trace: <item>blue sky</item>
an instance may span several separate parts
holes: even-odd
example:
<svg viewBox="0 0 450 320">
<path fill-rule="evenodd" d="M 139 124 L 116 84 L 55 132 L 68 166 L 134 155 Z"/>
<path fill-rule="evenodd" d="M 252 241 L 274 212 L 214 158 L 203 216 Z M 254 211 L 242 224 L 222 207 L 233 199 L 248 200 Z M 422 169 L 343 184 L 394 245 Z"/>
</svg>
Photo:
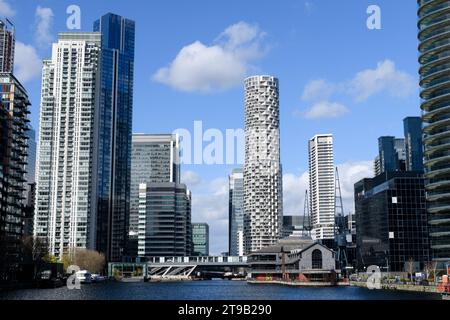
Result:
<svg viewBox="0 0 450 320">
<path fill-rule="evenodd" d="M 382 135 L 403 135 L 402 118 L 419 115 L 416 10 L 416 1 L 315 0 L 277 1 L 236 0 L 218 1 L 196 0 L 188 1 L 100 0 L 90 1 L 40 0 L 0 0 L 0 16 L 9 16 L 16 26 L 16 71 L 28 90 L 33 104 L 31 117 L 33 126 L 38 128 L 41 59 L 50 57 L 51 45 L 59 31 L 66 31 L 66 8 L 73 3 L 81 7 L 81 31 L 91 31 L 93 20 L 110 11 L 136 21 L 136 47 L 133 131 L 151 133 L 171 132 L 178 128 L 193 129 L 194 120 L 202 120 L 204 128 L 231 129 L 244 128 L 243 77 L 254 74 L 272 74 L 280 79 L 281 153 L 284 175 L 285 214 L 302 214 L 303 196 L 307 182 L 307 140 L 316 133 L 333 133 L 335 138 L 335 161 L 340 167 L 346 211 L 352 211 L 352 184 L 361 178 L 371 174 L 371 161 L 377 153 L 377 138 Z M 212 254 L 227 250 L 227 175 L 234 166 L 220 165 L 187 165 L 182 167 L 184 178 L 193 192 L 193 220 L 210 222 Z M 368 30 L 366 9 L 371 3 L 381 7 L 382 30 Z"/>
</svg>

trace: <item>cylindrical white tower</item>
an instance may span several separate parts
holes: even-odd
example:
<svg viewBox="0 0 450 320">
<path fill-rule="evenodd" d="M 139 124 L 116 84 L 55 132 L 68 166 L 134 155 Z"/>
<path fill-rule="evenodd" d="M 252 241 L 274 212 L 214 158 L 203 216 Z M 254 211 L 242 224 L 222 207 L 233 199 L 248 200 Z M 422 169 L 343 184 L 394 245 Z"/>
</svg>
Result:
<svg viewBox="0 0 450 320">
<path fill-rule="evenodd" d="M 281 236 L 282 218 L 282 170 L 280 162 L 279 101 L 278 79 L 271 76 L 253 76 L 245 79 L 245 154 L 244 177 L 244 227 L 245 249 L 246 254 L 276 243 Z"/>
</svg>

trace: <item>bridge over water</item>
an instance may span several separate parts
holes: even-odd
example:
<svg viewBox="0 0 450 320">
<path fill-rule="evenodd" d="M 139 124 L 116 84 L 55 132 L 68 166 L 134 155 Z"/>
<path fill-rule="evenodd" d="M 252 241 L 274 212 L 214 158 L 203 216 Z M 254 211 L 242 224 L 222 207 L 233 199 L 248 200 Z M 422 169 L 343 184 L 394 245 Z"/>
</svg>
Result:
<svg viewBox="0 0 450 320">
<path fill-rule="evenodd" d="M 200 257 L 197 256 L 193 257 L 148 257 L 145 262 L 120 262 L 108 264 L 108 276 L 124 278 L 133 278 L 137 279 L 141 278 L 156 279 L 182 279 L 189 278 L 195 272 L 211 275 L 220 276 L 227 272 L 235 272 L 248 266 L 246 256 L 212 256 Z"/>
</svg>

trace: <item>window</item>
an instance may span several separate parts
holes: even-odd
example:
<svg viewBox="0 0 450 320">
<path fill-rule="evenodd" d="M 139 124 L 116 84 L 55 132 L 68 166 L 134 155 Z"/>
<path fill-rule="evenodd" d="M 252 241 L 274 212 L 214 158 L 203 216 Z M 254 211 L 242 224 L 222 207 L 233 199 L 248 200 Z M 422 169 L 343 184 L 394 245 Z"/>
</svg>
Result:
<svg viewBox="0 0 450 320">
<path fill-rule="evenodd" d="M 319 249 L 315 249 L 312 253 L 312 268 L 315 269 L 322 269 L 322 253 Z"/>
</svg>

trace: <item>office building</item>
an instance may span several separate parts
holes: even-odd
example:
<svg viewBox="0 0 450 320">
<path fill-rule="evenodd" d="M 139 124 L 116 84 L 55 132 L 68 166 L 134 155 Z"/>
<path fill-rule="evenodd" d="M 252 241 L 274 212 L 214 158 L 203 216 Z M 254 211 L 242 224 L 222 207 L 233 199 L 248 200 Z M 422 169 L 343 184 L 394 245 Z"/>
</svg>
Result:
<svg viewBox="0 0 450 320">
<path fill-rule="evenodd" d="M 193 244 L 192 254 L 195 256 L 209 256 L 209 225 L 206 223 L 192 223 L 192 246 Z"/>
<path fill-rule="evenodd" d="M 429 242 L 424 182 L 423 175 L 419 172 L 400 172 L 386 172 L 374 178 L 361 180 L 355 184 L 355 199 L 356 233 L 358 266 L 360 270 L 371 265 L 377 265 L 384 271 L 408 271 L 405 267 L 407 262 L 411 259 L 416 263 L 414 269 L 418 271 L 423 269 L 425 265 L 429 260 Z"/>
<path fill-rule="evenodd" d="M 299 215 L 284 215 L 283 218 L 283 229 L 282 234 L 283 238 L 285 238 L 291 236 L 300 236 L 304 235 L 306 236 L 310 227 L 310 220 L 309 216 L 304 217 Z"/>
<path fill-rule="evenodd" d="M 15 280 L 19 264 L 21 260 L 21 242 L 23 235 L 25 213 L 26 185 L 27 143 L 28 118 L 30 103 L 25 89 L 11 73 L 0 73 L 0 94 L 1 98 L 0 111 L 0 283 Z"/>
<path fill-rule="evenodd" d="M 134 67 L 135 27 L 134 21 L 109 13 L 94 22 L 94 32 L 101 32 L 101 59 L 98 102 L 98 125 L 96 161 L 98 173 L 97 194 L 96 249 L 105 253 L 107 261 L 121 261 L 125 251 L 129 228 L 130 197 L 131 161 L 133 91 Z"/>
<path fill-rule="evenodd" d="M 130 216 L 130 232 L 137 233 L 138 229 L 139 211 L 139 184 L 144 183 L 150 184 L 161 183 L 180 183 L 179 146 L 179 137 L 175 134 L 133 134 L 132 138 L 131 167 Z"/>
<path fill-rule="evenodd" d="M 150 184 L 142 183 L 139 187 L 139 217 L 138 240 L 138 255 L 143 257 L 156 256 L 190 256 L 192 253 L 192 236 L 191 213 L 191 194 L 184 184 L 170 183 L 164 183 Z"/>
<path fill-rule="evenodd" d="M 253 76 L 245 79 L 245 154 L 244 177 L 244 242 L 245 252 L 249 253 L 260 249 L 266 246 L 275 244 L 281 236 L 283 211 L 282 196 L 282 170 L 280 160 L 280 143 L 279 94 L 279 83 L 277 78 L 270 76 Z"/>
<path fill-rule="evenodd" d="M 309 142 L 309 200 L 312 229 L 311 236 L 316 240 L 334 240 L 335 213 L 335 172 L 333 146 L 333 136 L 330 134 L 321 134 L 313 137 Z"/>
<path fill-rule="evenodd" d="M 244 188 L 243 169 L 234 169 L 229 177 L 229 254 L 232 256 L 244 256 Z"/>
<path fill-rule="evenodd" d="M 406 155 L 405 144 L 405 140 L 401 138 L 397 138 L 390 136 L 383 136 L 378 139 L 379 151 L 379 168 L 378 172 L 380 173 L 396 171 L 405 171 Z"/>
<path fill-rule="evenodd" d="M 98 109 L 96 95 L 98 91 L 99 64 L 101 48 L 101 33 L 59 33 L 58 42 L 52 46 L 52 59 L 43 61 L 38 152 L 36 172 L 37 183 L 34 228 L 34 235 L 48 239 L 50 253 L 59 257 L 75 248 L 84 248 L 95 249 L 96 203 L 96 193 L 97 187 L 95 138 L 96 130 L 96 113 Z M 104 220 L 105 225 L 109 222 Z"/>
<path fill-rule="evenodd" d="M 432 1 L 419 0 L 418 14 L 420 79 L 421 90 L 420 94 L 423 125 L 424 163 L 430 231 L 430 237 L 433 260 L 437 262 L 439 269 L 444 269 L 450 258 L 450 163 L 449 158 L 450 146 L 449 141 L 450 129 L 448 125 L 450 98 L 447 93 L 449 88 L 448 77 L 450 70 L 449 46 L 450 38 L 448 31 L 450 24 L 450 18 L 448 12 L 449 1 L 438 0 Z"/>
<path fill-rule="evenodd" d="M 15 46 L 15 30 L 13 24 L 7 19 L 3 19 L 5 20 L 0 20 L 0 72 L 5 73 L 13 73 L 14 66 Z"/>
<path fill-rule="evenodd" d="M 406 162 L 406 171 L 423 171 L 423 154 L 422 131 L 422 119 L 419 117 L 408 117 L 403 120 L 404 125 L 405 145 L 405 150 L 406 154 L 405 158 Z"/>
</svg>

